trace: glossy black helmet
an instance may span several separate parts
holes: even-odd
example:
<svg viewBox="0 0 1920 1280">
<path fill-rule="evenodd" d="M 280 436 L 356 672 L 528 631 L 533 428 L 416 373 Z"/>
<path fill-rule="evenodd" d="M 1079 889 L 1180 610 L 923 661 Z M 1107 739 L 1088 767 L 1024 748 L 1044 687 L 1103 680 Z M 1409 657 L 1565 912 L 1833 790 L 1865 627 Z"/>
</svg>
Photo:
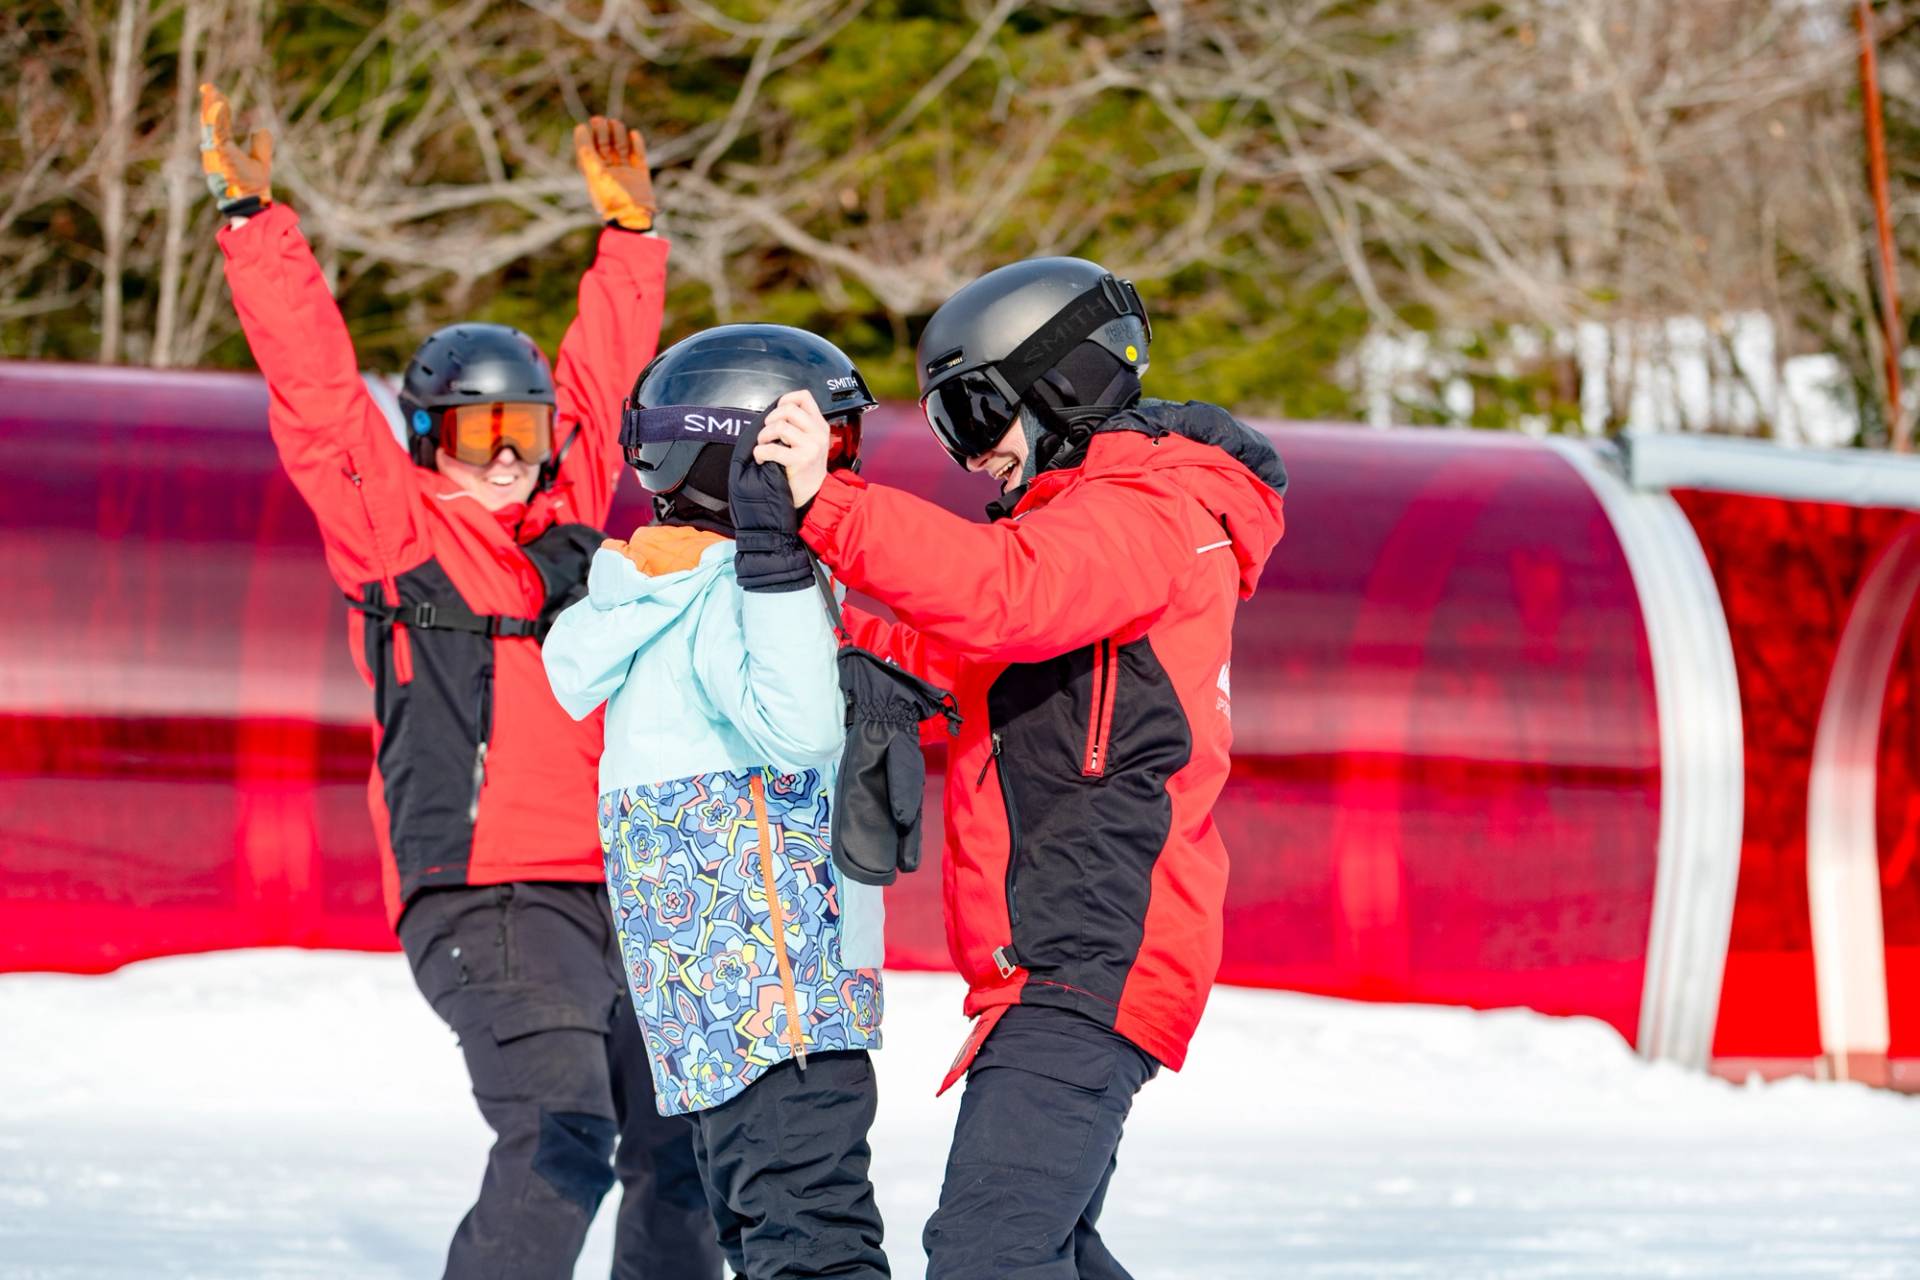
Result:
<svg viewBox="0 0 1920 1280">
<path fill-rule="evenodd" d="M 524 457 L 528 462 L 545 463 L 552 452 L 551 421 L 556 399 L 551 368 L 541 348 L 526 334 L 508 326 L 484 323 L 460 323 L 437 330 L 420 345 L 407 365 L 398 397 L 411 456 L 418 465 L 432 467 L 448 433 L 456 430 L 451 411 L 486 405 L 545 406 L 544 444 L 538 448 L 540 456 Z"/>
<path fill-rule="evenodd" d="M 940 445 L 960 464 L 998 444 L 1023 406 L 1031 409 L 1035 427 L 1057 433 L 1086 418 L 1109 416 L 1138 398 L 1140 376 L 1148 367 L 1151 327 L 1135 287 L 1093 262 L 1068 256 L 1029 259 L 992 271 L 959 290 L 933 314 L 921 336 L 915 356 L 922 407 Z"/>
<path fill-rule="evenodd" d="M 760 417 L 788 392 L 809 389 L 831 424 L 855 424 L 876 404 L 854 363 L 832 342 L 802 330 L 775 324 L 734 324 L 704 330 L 662 351 L 642 372 L 624 406 L 621 444 L 643 487 L 656 495 L 684 493 L 699 505 L 715 512 L 726 510 L 725 464 L 741 431 L 756 430 Z"/>
</svg>

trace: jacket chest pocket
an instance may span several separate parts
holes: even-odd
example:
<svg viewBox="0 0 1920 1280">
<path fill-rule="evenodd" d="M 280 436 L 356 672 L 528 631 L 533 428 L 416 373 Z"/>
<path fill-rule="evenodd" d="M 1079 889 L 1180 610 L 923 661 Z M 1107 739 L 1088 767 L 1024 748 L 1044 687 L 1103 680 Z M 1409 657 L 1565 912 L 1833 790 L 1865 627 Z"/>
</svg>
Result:
<svg viewBox="0 0 1920 1280">
<path fill-rule="evenodd" d="M 1094 644 L 1089 708 L 1081 764 L 1081 776 L 1093 778 L 1103 777 L 1108 769 L 1116 691 L 1120 672 L 1120 665 L 1111 639 L 1104 639 Z"/>
</svg>

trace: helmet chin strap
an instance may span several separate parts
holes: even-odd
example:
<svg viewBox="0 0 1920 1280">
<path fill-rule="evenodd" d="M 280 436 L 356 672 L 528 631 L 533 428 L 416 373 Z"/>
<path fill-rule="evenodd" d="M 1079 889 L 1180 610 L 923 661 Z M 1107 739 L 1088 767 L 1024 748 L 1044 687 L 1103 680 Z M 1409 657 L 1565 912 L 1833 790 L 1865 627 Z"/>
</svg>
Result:
<svg viewBox="0 0 1920 1280">
<path fill-rule="evenodd" d="M 710 496 L 684 487 L 671 493 L 653 495 L 654 524 L 691 526 L 728 537 L 735 536 L 729 505 L 723 501 L 715 503 Z"/>
<path fill-rule="evenodd" d="M 581 431 L 581 426 L 576 424 L 564 443 L 557 449 L 551 451 L 547 460 L 539 465 L 534 492 L 539 493 L 548 490 L 556 480 L 560 467 L 578 439 Z"/>
</svg>

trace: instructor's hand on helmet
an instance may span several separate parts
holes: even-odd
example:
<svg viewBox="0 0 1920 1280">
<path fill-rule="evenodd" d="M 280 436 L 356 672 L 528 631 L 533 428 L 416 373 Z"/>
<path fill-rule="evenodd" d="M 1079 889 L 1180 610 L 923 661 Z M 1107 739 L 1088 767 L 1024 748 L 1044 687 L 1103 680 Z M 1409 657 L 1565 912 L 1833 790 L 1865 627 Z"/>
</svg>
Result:
<svg viewBox="0 0 1920 1280">
<path fill-rule="evenodd" d="M 785 394 L 767 414 L 752 455 L 756 461 L 778 463 L 785 467 L 795 509 L 805 507 L 818 492 L 827 474 L 827 463 L 831 448 L 831 429 L 810 391 L 804 389 Z"/>
<path fill-rule="evenodd" d="M 246 151 L 235 142 L 230 105 L 226 97 L 210 83 L 200 84 L 201 161 L 206 180 L 221 213 L 230 217 L 249 217 L 271 203 L 270 178 L 272 155 L 272 136 L 265 128 L 252 131 Z"/>
<path fill-rule="evenodd" d="M 799 513 L 791 497 L 787 472 L 775 463 L 757 460 L 756 436 L 744 431 L 735 439 L 726 490 L 736 543 L 735 562 L 737 580 L 745 591 L 768 593 L 807 589 L 814 584 L 813 561 L 798 533 Z"/>
<path fill-rule="evenodd" d="M 587 184 L 589 195 L 602 221 L 630 231 L 643 232 L 652 229 L 656 207 L 643 136 L 619 121 L 593 115 L 588 124 L 576 125 L 573 135 L 576 159 Z"/>
</svg>

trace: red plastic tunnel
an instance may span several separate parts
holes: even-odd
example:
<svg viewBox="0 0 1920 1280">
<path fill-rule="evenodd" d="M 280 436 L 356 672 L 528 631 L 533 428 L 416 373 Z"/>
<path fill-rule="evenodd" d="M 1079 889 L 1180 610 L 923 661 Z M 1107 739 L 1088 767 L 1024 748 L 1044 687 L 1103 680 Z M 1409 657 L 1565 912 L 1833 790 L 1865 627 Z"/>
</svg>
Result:
<svg viewBox="0 0 1920 1280">
<path fill-rule="evenodd" d="M 1223 980 L 1364 998 L 1514 1006 L 1604 1018 L 1646 1051 L 1678 1056 L 1816 1057 L 1805 859 L 1809 730 L 1853 582 L 1904 515 L 1694 493 L 1654 512 L 1588 449 L 1478 433 L 1271 426 L 1292 475 L 1286 536 L 1235 629 L 1235 773 L 1215 813 L 1233 860 Z M 345 607 L 323 569 L 312 519 L 280 471 L 264 427 L 266 394 L 257 377 L 0 364 L 0 442 L 26 481 L 0 518 L 8 603 L 0 660 L 0 968 L 99 971 L 155 954 L 260 945 L 388 949 L 368 814 L 369 696 L 347 660 Z M 1914 889 L 1915 656 L 1909 643 L 1891 688 L 1880 794 L 1896 1053 L 1916 1051 L 1912 958 L 1920 941 L 1920 890 Z M 910 409 L 883 408 L 869 421 L 865 473 L 974 516 L 991 493 L 934 449 Z M 936 869 L 926 868 L 890 890 L 890 963 L 943 968 Z M 621 533 L 642 517 L 630 484 L 612 522 Z"/>
</svg>

